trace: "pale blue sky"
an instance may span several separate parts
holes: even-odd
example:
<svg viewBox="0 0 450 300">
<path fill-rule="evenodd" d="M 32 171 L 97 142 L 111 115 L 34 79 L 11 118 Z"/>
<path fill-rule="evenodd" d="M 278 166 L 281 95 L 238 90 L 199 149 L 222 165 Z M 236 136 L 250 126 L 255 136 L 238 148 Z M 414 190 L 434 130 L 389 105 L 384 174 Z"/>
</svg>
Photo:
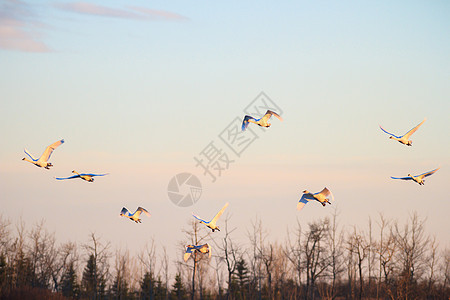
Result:
<svg viewBox="0 0 450 300">
<path fill-rule="evenodd" d="M 92 230 L 114 245 L 125 246 L 124 237 L 144 236 L 135 247 L 141 247 L 152 235 L 157 242 L 175 246 L 194 211 L 205 218 L 220 209 L 226 201 L 230 202 L 231 226 L 240 228 L 238 235 L 245 236 L 252 219 L 259 216 L 274 239 L 283 240 L 287 228 L 295 225 L 298 217 L 303 224 L 330 214 L 332 210 L 313 203 L 299 212 L 294 209 L 303 189 L 318 191 L 327 185 L 333 192 L 340 210 L 342 224 L 364 226 L 368 217 L 376 218 L 379 212 L 403 222 L 413 210 L 427 218 L 427 228 L 445 245 L 449 244 L 448 236 L 450 201 L 444 190 L 450 179 L 450 119 L 450 20 L 450 4 L 446 1 L 357 1 L 329 1 L 274 3 L 267 1 L 196 2 L 174 1 L 98 1 L 94 3 L 62 1 L 0 1 L 0 123 L 2 142 L 0 149 L 0 192 L 3 214 L 13 220 L 22 217 L 30 225 L 43 219 L 60 240 L 86 241 Z M 283 109 L 284 122 L 277 121 L 212 185 L 192 159 L 237 116 L 243 117 L 243 110 L 262 90 Z M 183 209 L 175 206 L 168 199 L 166 189 L 170 178 L 180 172 L 196 172 L 204 185 L 203 197 L 195 206 Z M 46 146 L 61 138 L 67 140 L 52 156 L 53 169 L 47 172 L 22 161 L 24 147 L 39 156 Z M 395 133 L 403 134 L 424 119 L 428 120 L 413 136 L 413 148 L 391 141 L 378 127 L 379 123 Z M 110 172 L 109 176 L 97 179 L 93 184 L 80 181 L 57 182 L 53 176 L 69 176 L 72 169 L 82 172 Z M 133 211 L 138 205 L 147 208 L 153 216 L 137 225 L 117 217 L 123 205 Z M 389 177 L 424 172 L 440 166 L 440 170 L 422 186 L 409 182 L 392 181 Z"/>
</svg>

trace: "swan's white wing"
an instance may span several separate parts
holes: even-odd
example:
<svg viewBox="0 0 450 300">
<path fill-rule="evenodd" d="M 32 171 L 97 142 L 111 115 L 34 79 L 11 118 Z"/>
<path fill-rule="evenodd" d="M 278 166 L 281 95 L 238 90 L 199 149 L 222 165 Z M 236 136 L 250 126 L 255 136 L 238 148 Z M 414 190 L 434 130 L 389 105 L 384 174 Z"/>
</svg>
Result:
<svg viewBox="0 0 450 300">
<path fill-rule="evenodd" d="M 32 153 L 29 153 L 27 149 L 24 149 L 25 154 L 27 154 L 30 158 L 32 160 L 36 162 L 38 159 L 34 158 L 31 154 Z"/>
<path fill-rule="evenodd" d="M 209 249 L 209 245 L 207 243 L 205 244 L 196 246 L 199 248 L 197 248 L 199 252 L 204 253 L 202 254 L 208 253 Z"/>
<path fill-rule="evenodd" d="M 419 176 L 423 178 L 426 177 L 427 177 L 433 174 L 438 170 L 441 168 L 438 168 L 431 171 L 427 172 L 426 172 L 420 175 Z"/>
<path fill-rule="evenodd" d="M 69 179 L 78 178 L 81 176 L 79 175 L 74 175 L 69 177 L 63 178 L 59 178 L 55 177 L 55 179 L 60 180 L 64 180 Z"/>
<path fill-rule="evenodd" d="M 281 121 L 283 121 L 282 117 L 276 113 L 270 110 L 267 110 L 265 114 L 261 119 L 266 122 L 270 119 L 272 115 L 276 117 Z"/>
<path fill-rule="evenodd" d="M 127 208 L 123 207 L 121 211 L 121 214 L 124 214 L 125 216 L 129 216 L 130 214 Z"/>
<path fill-rule="evenodd" d="M 334 196 L 332 192 L 330 191 L 329 190 L 329 195 L 332 202 L 334 202 Z"/>
<path fill-rule="evenodd" d="M 47 162 L 51 155 L 54 150 L 63 143 L 64 143 L 64 139 L 62 139 L 54 143 L 47 147 L 43 154 L 42 155 L 39 159 L 39 161 Z"/>
<path fill-rule="evenodd" d="M 303 202 L 299 201 L 297 205 L 297 210 L 301 211 L 300 210 L 307 204 L 307 202 Z"/>
<path fill-rule="evenodd" d="M 136 212 L 139 212 L 139 214 L 142 212 L 148 216 L 150 217 L 150 213 L 144 208 L 140 207 L 139 206 Z"/>
<path fill-rule="evenodd" d="M 206 221 L 201 218 L 193 213 L 192 214 L 194 217 L 195 218 L 200 221 L 204 222 L 205 223 L 210 223 Z"/>
<path fill-rule="evenodd" d="M 109 175 L 109 173 L 101 174 L 85 173 L 79 175 L 86 176 L 92 176 L 90 177 L 98 176 L 102 176 Z"/>
<path fill-rule="evenodd" d="M 134 217 L 135 215 L 138 219 L 140 215 L 142 211 L 142 210 L 137 209 L 133 214 Z"/>
<path fill-rule="evenodd" d="M 189 258 L 194 250 L 195 250 L 195 246 L 189 245 L 187 246 L 186 247 L 186 248 L 184 256 L 184 261 L 186 262 Z"/>
<path fill-rule="evenodd" d="M 321 194 L 325 196 L 326 197 L 328 197 L 331 193 L 326 187 L 320 192 L 316 194 Z"/>
<path fill-rule="evenodd" d="M 399 136 L 397 136 L 387 131 L 380 125 L 379 124 L 380 129 L 384 132 L 396 138 L 402 138 Z"/>
<path fill-rule="evenodd" d="M 248 115 L 246 115 L 243 120 L 242 125 L 242 131 L 246 130 L 249 124 L 249 120 L 256 120 L 256 119 Z"/>
<path fill-rule="evenodd" d="M 215 224 L 220 217 L 223 213 L 226 208 L 228 207 L 229 203 L 227 202 L 223 207 L 215 216 L 212 220 L 211 223 L 214 224 Z"/>
<path fill-rule="evenodd" d="M 426 117 L 422 122 L 415 127 L 413 128 L 404 135 L 406 137 L 404 138 L 409 138 L 413 133 L 417 131 L 417 129 L 426 121 Z"/>
<path fill-rule="evenodd" d="M 310 201 L 315 199 L 309 194 L 304 193 L 299 201 L 297 205 L 297 210 L 301 211 L 300 210 Z"/>
<path fill-rule="evenodd" d="M 281 121 L 283 121 L 283 118 L 277 113 L 270 110 L 269 110 L 266 112 L 267 113 L 265 114 L 270 113 Z"/>
<path fill-rule="evenodd" d="M 412 178 L 410 177 L 390 177 L 393 179 L 408 180 L 412 180 Z"/>
</svg>

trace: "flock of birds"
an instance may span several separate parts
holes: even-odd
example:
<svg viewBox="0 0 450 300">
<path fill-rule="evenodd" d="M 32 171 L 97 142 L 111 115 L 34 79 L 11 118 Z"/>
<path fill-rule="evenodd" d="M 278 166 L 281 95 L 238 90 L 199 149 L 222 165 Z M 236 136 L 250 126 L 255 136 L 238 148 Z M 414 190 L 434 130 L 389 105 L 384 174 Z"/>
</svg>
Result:
<svg viewBox="0 0 450 300">
<path fill-rule="evenodd" d="M 38 158 L 33 157 L 30 152 L 26 149 L 24 149 L 25 154 L 27 154 L 30 159 L 24 158 L 21 160 L 27 161 L 33 164 L 38 167 L 42 167 L 48 170 L 54 165 L 48 162 L 54 150 L 59 146 L 64 143 L 64 138 L 47 147 L 42 155 Z M 70 179 L 79 178 L 88 182 L 94 182 L 94 177 L 99 176 L 103 176 L 108 175 L 107 173 L 103 174 L 85 173 L 79 173 L 74 170 L 72 171 L 75 175 L 67 177 L 55 177 L 55 179 L 60 180 L 65 180 Z M 141 223 L 141 219 L 139 219 L 141 212 L 145 212 L 149 217 L 150 215 L 147 210 L 141 207 L 140 207 L 132 214 L 123 206 L 120 216 L 126 217 L 133 221 L 137 223 Z"/>
<path fill-rule="evenodd" d="M 422 122 L 413 128 L 405 134 L 401 136 L 397 136 L 394 134 L 387 131 L 380 125 L 380 129 L 384 132 L 391 136 L 389 136 L 389 138 L 397 141 L 403 144 L 408 146 L 412 146 L 412 140 L 410 140 L 410 136 L 417 131 L 420 126 L 426 121 L 426 117 Z M 435 173 L 440 168 L 436 168 L 436 169 L 414 176 L 410 174 L 409 174 L 405 177 L 390 177 L 393 179 L 408 180 L 412 180 L 420 185 L 424 185 L 425 180 L 423 179 Z"/>
<path fill-rule="evenodd" d="M 334 197 L 330 190 L 325 187 L 322 191 L 316 193 L 312 193 L 305 189 L 302 196 L 298 202 L 297 209 L 300 210 L 310 201 L 318 201 L 324 208 L 327 204 L 331 204 L 330 199 L 334 202 Z M 25 158 L 22 159 L 40 167 L 50 169 L 53 165 L 48 162 L 54 150 L 64 142 L 63 138 L 47 147 L 44 152 L 39 158 L 34 158 L 25 148 L 24 152 L 31 159 Z M 270 127 L 271 123 L 268 122 L 273 115 L 281 121 L 283 121 L 282 117 L 275 112 L 268 110 L 261 118 L 257 119 L 249 115 L 245 116 L 242 123 L 242 131 L 246 130 L 250 123 L 263 127 Z M 387 131 L 380 126 L 381 130 L 389 135 L 389 138 L 408 146 L 412 146 L 412 142 L 410 138 L 426 120 L 425 118 L 422 122 L 402 136 L 395 135 Z M 208 254 L 211 258 L 211 246 L 208 243 L 199 245 L 187 245 L 185 250 L 184 259 L 185 263 L 193 252 L 204 254 Z M 212 232 L 220 230 L 217 224 L 218 220 L 230 203 L 226 203 L 218 213 L 209 221 L 206 220 L 192 213 L 193 217 L 212 230 Z M 140 215 L 143 213 L 150 217 L 150 213 L 143 207 L 139 207 L 133 214 L 127 208 L 123 207 L 119 215 L 137 223 L 141 223 Z M 392 179 L 409 180 L 415 181 L 420 185 L 424 185 L 424 178 L 434 174 L 439 168 L 414 176 L 409 174 L 405 177 L 391 177 Z M 80 173 L 72 171 L 75 175 L 67 177 L 54 177 L 58 180 L 63 180 L 79 178 L 89 182 L 93 182 L 95 176 L 104 176 L 109 174 Z"/>
</svg>

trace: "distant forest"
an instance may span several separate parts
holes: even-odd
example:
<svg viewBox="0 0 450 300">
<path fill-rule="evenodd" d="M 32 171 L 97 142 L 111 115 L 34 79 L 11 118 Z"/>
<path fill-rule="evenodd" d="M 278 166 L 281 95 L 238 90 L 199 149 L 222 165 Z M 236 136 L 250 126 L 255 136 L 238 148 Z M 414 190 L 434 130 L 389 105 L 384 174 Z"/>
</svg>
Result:
<svg viewBox="0 0 450 300">
<path fill-rule="evenodd" d="M 108 242 L 91 233 L 87 244 L 78 245 L 72 242 L 58 244 L 53 233 L 47 231 L 43 222 L 27 228 L 23 222 L 15 224 L 0 216 L 0 299 L 7 299 L 450 299 L 450 249 L 441 249 L 434 237 L 425 232 L 425 221 L 414 212 L 404 224 L 380 215 L 374 220 L 369 219 L 364 230 L 357 227 L 340 227 L 336 211 L 333 216 L 321 219 L 303 226 L 299 223 L 289 230 L 286 238 L 281 244 L 270 241 L 261 221 L 254 221 L 251 228 L 247 228 L 247 239 L 245 244 L 239 244 L 234 237 L 234 228 L 230 228 L 228 219 L 222 219 L 220 234 L 213 235 L 203 224 L 192 222 L 185 231 L 186 240 L 171 246 L 179 248 L 179 257 L 170 259 L 165 248 L 156 246 L 155 241 L 151 242 L 135 256 L 131 256 L 128 251 L 113 250 Z M 203 244 L 209 242 L 212 249 L 212 257 L 196 251 L 184 262 L 183 257 L 186 244 Z"/>
</svg>

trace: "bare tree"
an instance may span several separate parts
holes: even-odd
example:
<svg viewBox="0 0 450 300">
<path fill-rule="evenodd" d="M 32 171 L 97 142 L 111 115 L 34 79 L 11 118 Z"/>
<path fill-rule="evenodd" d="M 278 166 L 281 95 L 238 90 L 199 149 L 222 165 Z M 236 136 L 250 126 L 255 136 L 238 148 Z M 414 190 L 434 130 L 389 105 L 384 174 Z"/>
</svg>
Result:
<svg viewBox="0 0 450 300">
<path fill-rule="evenodd" d="M 227 292 L 226 296 L 228 300 L 232 289 L 232 277 L 236 269 L 236 265 L 239 255 L 238 246 L 236 246 L 231 238 L 231 233 L 235 231 L 236 227 L 231 230 L 228 229 L 228 225 L 229 217 L 225 218 L 225 228 L 224 235 L 221 241 L 221 244 L 216 243 L 216 246 L 221 253 L 219 257 L 220 261 L 224 261 L 227 271 L 228 276 L 227 283 Z M 219 284 L 219 290 L 220 288 L 220 282 Z M 218 272 L 218 269 L 215 271 Z M 216 275 L 219 276 L 219 274 Z"/>
<path fill-rule="evenodd" d="M 78 260 L 77 250 L 76 243 L 69 242 L 62 245 L 58 248 L 57 253 L 56 263 L 50 265 L 51 278 L 53 283 L 53 287 L 54 291 L 59 291 L 60 289 L 59 285 L 61 280 L 64 273 L 70 265 L 74 266 Z"/>
<path fill-rule="evenodd" d="M 315 295 L 315 285 L 317 280 L 328 267 L 330 263 L 326 247 L 324 247 L 325 242 L 324 240 L 328 234 L 329 228 L 329 219 L 326 218 L 317 222 L 313 222 L 309 224 L 309 230 L 305 234 L 305 239 L 303 243 L 304 257 L 304 262 L 306 274 L 306 284 L 305 299 L 314 299 Z"/>
<path fill-rule="evenodd" d="M 256 295 L 253 295 L 253 292 L 256 288 L 258 300 L 262 298 L 261 292 L 262 292 L 261 284 L 262 276 L 262 261 L 261 256 L 260 247 L 263 242 L 265 238 L 265 233 L 263 233 L 262 224 L 260 220 L 256 219 L 255 222 L 252 222 L 252 232 L 248 232 L 247 234 L 249 238 L 251 246 L 251 251 L 247 252 L 248 260 L 250 265 L 251 275 L 251 283 L 249 286 L 250 297 L 256 298 Z"/>
<path fill-rule="evenodd" d="M 31 270 L 33 275 L 32 286 L 44 288 L 49 288 L 53 270 L 56 269 L 56 263 L 58 255 L 58 252 L 55 245 L 55 238 L 54 234 L 49 234 L 44 227 L 45 222 L 43 220 L 34 226 L 29 235 L 31 243 L 29 246 L 28 254 L 31 262 Z M 53 286 L 54 291 L 57 287 Z"/>
<path fill-rule="evenodd" d="M 441 266 L 441 272 L 443 279 L 442 286 L 441 290 L 445 292 L 447 291 L 447 295 L 449 291 L 450 293 L 450 249 L 446 248 L 443 252 L 443 263 Z"/>
<path fill-rule="evenodd" d="M 369 215 L 368 225 L 369 230 L 368 233 L 367 247 L 368 245 L 367 254 L 367 261 L 368 281 L 368 286 L 367 290 L 370 295 L 372 291 L 372 282 L 374 278 L 373 273 L 373 269 L 375 262 L 375 244 L 373 238 L 372 231 L 373 233 L 372 226 L 372 220 L 370 216 Z"/>
<path fill-rule="evenodd" d="M 147 294 L 151 297 L 154 295 L 154 289 L 153 291 L 154 286 L 156 262 L 156 252 L 155 245 L 153 237 L 150 242 L 150 244 L 147 243 L 144 250 L 138 255 L 138 258 L 144 270 L 144 276 L 148 276 L 149 281 L 148 288 L 149 289 L 144 292 Z"/>
<path fill-rule="evenodd" d="M 169 296 L 168 291 L 169 291 L 168 287 L 169 279 L 169 258 L 167 252 L 167 250 L 165 246 L 163 246 L 163 252 L 161 262 L 162 260 L 161 269 L 164 275 L 165 283 L 165 299 L 167 300 Z"/>
<path fill-rule="evenodd" d="M 395 237 L 395 241 L 399 251 L 397 253 L 397 259 L 400 263 L 401 273 L 399 274 L 400 278 L 398 292 L 396 297 L 399 299 L 407 299 L 412 296 L 412 292 L 411 288 L 416 284 L 416 280 L 421 277 L 425 264 L 425 256 L 427 247 L 430 241 L 429 237 L 425 236 L 424 225 L 424 220 L 420 220 L 418 215 L 415 211 L 410 217 L 410 224 L 406 223 L 402 230 L 396 221 L 393 229 Z"/>
<path fill-rule="evenodd" d="M 302 231 L 300 223 L 297 218 L 297 226 L 295 230 L 295 241 L 291 242 L 289 230 L 287 234 L 288 244 L 287 250 L 286 248 L 285 251 L 286 256 L 292 264 L 296 274 L 296 281 L 297 285 L 296 292 L 294 295 L 295 298 L 299 298 L 301 294 L 301 290 L 300 290 L 302 282 L 302 276 L 304 268 L 303 267 L 303 256 L 302 235 Z"/>
<path fill-rule="evenodd" d="M 285 254 L 285 251 L 282 246 L 277 243 L 275 243 L 273 247 L 273 262 L 272 271 L 273 275 L 272 279 L 273 285 L 273 299 L 278 299 L 293 298 L 295 291 L 291 288 L 285 288 L 290 277 L 293 274 L 291 265 L 289 262 L 289 260 Z M 292 283 L 292 281 L 289 282 Z"/>
<path fill-rule="evenodd" d="M 330 288 L 328 289 L 327 296 L 330 299 L 336 299 L 336 282 L 343 271 L 344 271 L 343 266 L 344 262 L 342 258 L 343 254 L 343 246 L 344 236 L 342 231 L 338 232 L 338 227 L 337 218 L 338 214 L 337 209 L 333 209 L 333 214 L 331 226 L 329 231 L 327 239 L 328 243 L 328 248 L 330 252 L 330 275 L 332 279 Z"/>
<path fill-rule="evenodd" d="M 0 215 L 0 299 L 4 293 L 5 295 L 9 285 L 10 271 L 8 267 L 9 262 L 10 262 L 8 258 L 10 257 L 9 253 L 11 250 L 11 239 L 9 227 L 10 223 L 8 220 L 4 219 L 2 215 Z"/>
<path fill-rule="evenodd" d="M 354 227 L 354 231 L 352 235 L 348 239 L 347 244 L 348 248 L 347 248 L 351 256 L 356 258 L 356 264 L 358 269 L 359 279 L 359 287 L 358 298 L 362 300 L 363 290 L 363 263 L 367 256 L 368 252 L 368 245 L 363 235 L 357 232 L 356 227 Z"/>
<path fill-rule="evenodd" d="M 112 294 L 113 298 L 118 299 L 125 299 L 128 297 L 129 281 L 131 277 L 129 270 L 129 263 L 130 259 L 128 250 L 124 251 L 116 250 L 115 259 L 115 263 L 114 267 L 115 271 L 115 277 L 111 289 Z"/>
<path fill-rule="evenodd" d="M 10 225 L 10 221 L 5 219 L 4 219 L 2 215 L 0 215 L 0 253 L 6 253 L 11 243 L 10 236 L 10 228 L 9 230 Z"/>
<path fill-rule="evenodd" d="M 438 242 L 437 242 L 435 237 L 434 236 L 430 243 L 429 248 L 429 255 L 427 256 L 426 263 L 426 267 L 428 270 L 428 274 L 426 294 L 427 299 L 431 298 L 434 292 L 433 290 L 435 285 L 435 283 L 436 269 L 439 262 L 438 251 Z"/>
<path fill-rule="evenodd" d="M 379 215 L 380 221 L 379 219 L 378 225 L 380 233 L 380 239 L 376 248 L 376 252 L 378 256 L 379 264 L 379 270 L 377 288 L 377 299 L 382 298 L 381 292 L 385 289 L 392 299 L 393 295 L 389 287 L 390 277 L 393 270 L 393 258 L 396 250 L 394 237 L 390 228 L 390 222 L 381 214 Z M 389 230 L 389 232 L 385 231 Z"/>
</svg>

